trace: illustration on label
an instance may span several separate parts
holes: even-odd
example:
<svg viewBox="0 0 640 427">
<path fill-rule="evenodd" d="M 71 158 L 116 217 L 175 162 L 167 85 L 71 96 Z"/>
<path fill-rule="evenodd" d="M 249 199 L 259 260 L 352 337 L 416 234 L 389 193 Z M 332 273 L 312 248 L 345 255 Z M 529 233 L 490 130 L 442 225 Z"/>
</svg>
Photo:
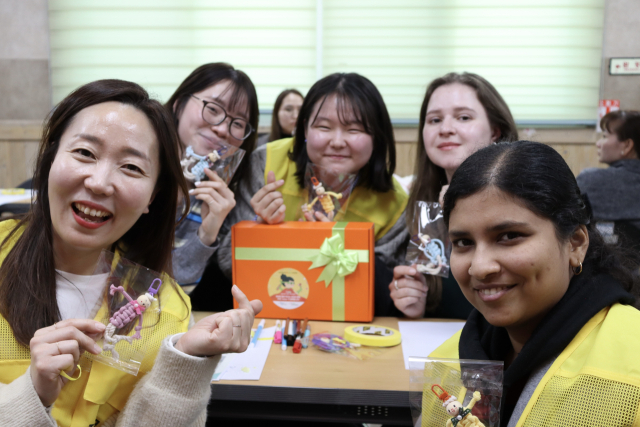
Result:
<svg viewBox="0 0 640 427">
<path fill-rule="evenodd" d="M 290 310 L 298 308 L 304 304 L 308 298 L 309 294 L 309 285 L 304 275 L 297 270 L 290 268 L 280 269 L 273 273 L 268 282 L 268 292 L 270 297 L 274 304 L 281 308 Z"/>
</svg>

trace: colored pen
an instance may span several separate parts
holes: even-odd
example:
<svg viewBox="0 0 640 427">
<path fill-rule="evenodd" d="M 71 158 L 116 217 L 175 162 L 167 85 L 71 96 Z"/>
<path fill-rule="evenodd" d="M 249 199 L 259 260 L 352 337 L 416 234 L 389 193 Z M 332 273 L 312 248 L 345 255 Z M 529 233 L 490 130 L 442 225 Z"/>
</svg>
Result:
<svg viewBox="0 0 640 427">
<path fill-rule="evenodd" d="M 295 321 L 290 321 L 289 323 L 288 332 L 286 338 L 287 345 L 293 345 L 294 340 L 293 333 L 293 326 Z"/>
<path fill-rule="evenodd" d="M 308 324 L 308 318 L 305 318 L 304 321 L 299 329 L 298 333 L 298 337 L 299 335 L 302 339 L 305 332 L 306 327 Z"/>
<path fill-rule="evenodd" d="M 274 335 L 274 343 L 277 344 L 281 344 L 282 338 L 282 333 L 280 324 L 280 320 L 277 320 L 276 325 L 276 331 Z"/>
<path fill-rule="evenodd" d="M 287 324 L 289 323 L 289 319 L 288 317 L 286 322 L 287 323 L 283 322 L 282 329 L 282 339 L 281 348 L 282 350 L 286 350 L 287 348 L 287 343 L 286 336 L 285 336 Z"/>
<path fill-rule="evenodd" d="M 248 348 L 252 348 L 256 345 L 260 335 L 263 329 L 265 324 L 265 320 L 263 319 L 262 319 L 259 324 L 252 340 Z"/>
<path fill-rule="evenodd" d="M 293 353 L 301 353 L 302 343 L 300 336 L 297 336 L 294 343 L 293 348 Z"/>
<path fill-rule="evenodd" d="M 297 320 L 293 320 L 293 333 L 292 335 L 295 341 L 295 337 L 297 333 L 298 323 L 298 321 Z"/>
<path fill-rule="evenodd" d="M 303 339 L 302 340 L 302 347 L 306 349 L 308 346 L 310 334 L 310 326 L 308 322 L 307 321 L 306 328 Z"/>
</svg>

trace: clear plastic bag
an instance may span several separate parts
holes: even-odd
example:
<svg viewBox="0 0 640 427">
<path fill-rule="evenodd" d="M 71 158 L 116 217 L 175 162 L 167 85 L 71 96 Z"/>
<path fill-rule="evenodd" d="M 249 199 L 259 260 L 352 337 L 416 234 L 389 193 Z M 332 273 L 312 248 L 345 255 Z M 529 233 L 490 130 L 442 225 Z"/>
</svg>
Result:
<svg viewBox="0 0 640 427">
<path fill-rule="evenodd" d="M 134 263 L 103 249 L 94 274 L 106 276 L 104 285 L 106 302 L 99 311 L 97 319 L 106 325 L 106 330 L 97 343 L 104 351 L 98 355 L 91 356 L 92 359 L 136 376 L 147 351 L 147 342 L 144 338 L 154 333 L 155 326 L 159 323 L 162 303 L 158 295 L 161 286 L 170 286 L 162 282 L 170 279 L 166 276 Z"/>
<path fill-rule="evenodd" d="M 424 274 L 439 276 L 447 278 L 449 275 L 449 255 L 451 251 L 451 246 L 443 216 L 440 204 L 436 202 L 430 202 L 418 201 L 415 206 L 414 215 L 414 220 L 411 231 L 411 237 L 406 254 L 406 260 L 411 264 L 417 264 L 417 270 Z"/>
<path fill-rule="evenodd" d="M 305 214 L 311 214 L 316 218 L 315 212 L 319 212 L 331 221 L 340 220 L 346 212 L 349 197 L 356 182 L 356 174 L 344 174 L 331 169 L 323 168 L 308 161 L 305 173 L 305 187 L 308 191 L 308 202 L 302 205 L 303 217 Z"/>
<path fill-rule="evenodd" d="M 220 141 L 221 148 L 215 150 L 208 154 L 203 156 L 196 154 L 191 146 L 186 147 L 185 156 L 180 162 L 186 179 L 191 182 L 199 182 L 208 179 L 203 169 L 209 169 L 216 172 L 220 178 L 224 180 L 228 186 L 236 170 L 240 164 L 246 152 L 242 149 Z"/>
<path fill-rule="evenodd" d="M 465 425 L 476 427 L 499 427 L 500 419 L 500 405 L 503 387 L 503 361 L 470 360 L 466 359 L 446 359 L 410 357 L 409 362 L 411 388 L 410 403 L 414 426 L 425 427 L 445 427 L 448 420 L 455 418 L 459 421 L 464 419 L 473 423 Z"/>
</svg>

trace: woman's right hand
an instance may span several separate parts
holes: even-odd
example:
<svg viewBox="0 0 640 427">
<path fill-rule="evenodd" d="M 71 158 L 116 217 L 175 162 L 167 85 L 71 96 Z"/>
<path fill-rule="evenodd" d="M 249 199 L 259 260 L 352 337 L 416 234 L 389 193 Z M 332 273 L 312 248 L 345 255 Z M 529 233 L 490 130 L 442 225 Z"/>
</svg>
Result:
<svg viewBox="0 0 640 427">
<path fill-rule="evenodd" d="M 63 371 L 72 376 L 81 354 L 85 351 L 95 354 L 101 353 L 102 349 L 94 341 L 101 336 L 105 329 L 105 325 L 94 320 L 86 319 L 68 319 L 47 327 L 37 330 L 30 342 L 31 359 L 30 374 L 34 388 L 44 406 L 48 407 L 54 403 L 63 387 L 69 380 L 59 375 Z"/>
<path fill-rule="evenodd" d="M 415 264 L 411 266 L 398 265 L 394 269 L 394 280 L 389 284 L 390 294 L 395 306 L 404 314 L 410 318 L 422 318 L 425 312 L 427 299 L 428 287 L 426 280 L 423 274 L 418 272 Z"/>
<path fill-rule="evenodd" d="M 269 171 L 267 177 L 267 184 L 258 191 L 252 198 L 250 203 L 256 214 L 263 222 L 270 224 L 277 224 L 283 222 L 285 215 L 286 207 L 281 193 L 275 190 L 284 184 L 284 180 L 275 181 L 275 175 L 273 171 Z"/>
</svg>

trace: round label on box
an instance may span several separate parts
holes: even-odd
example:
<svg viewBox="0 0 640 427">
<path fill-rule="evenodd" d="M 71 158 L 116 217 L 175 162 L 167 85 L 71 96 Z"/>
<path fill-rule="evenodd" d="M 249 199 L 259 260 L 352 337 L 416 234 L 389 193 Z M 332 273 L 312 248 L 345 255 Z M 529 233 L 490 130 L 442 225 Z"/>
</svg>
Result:
<svg viewBox="0 0 640 427">
<path fill-rule="evenodd" d="M 304 275 L 297 270 L 289 268 L 280 269 L 273 273 L 268 282 L 268 292 L 274 304 L 281 308 L 290 310 L 298 308 L 304 304 L 308 298 L 309 294 L 309 285 Z"/>
</svg>

